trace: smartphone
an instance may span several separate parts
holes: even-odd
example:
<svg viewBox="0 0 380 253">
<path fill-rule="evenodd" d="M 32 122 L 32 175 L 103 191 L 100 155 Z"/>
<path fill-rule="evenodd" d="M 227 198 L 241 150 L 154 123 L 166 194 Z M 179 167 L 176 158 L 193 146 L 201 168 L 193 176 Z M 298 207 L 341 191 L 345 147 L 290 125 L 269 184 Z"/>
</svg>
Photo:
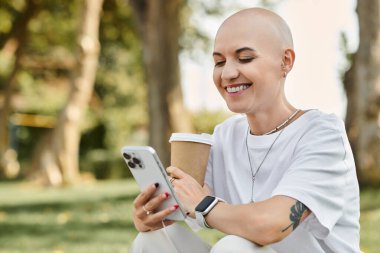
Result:
<svg viewBox="0 0 380 253">
<path fill-rule="evenodd" d="M 166 217 L 167 220 L 184 220 L 186 216 L 184 209 L 175 193 L 173 188 L 168 178 L 168 176 L 158 156 L 153 148 L 148 146 L 126 146 L 121 149 L 124 160 L 131 172 L 134 178 L 139 186 L 140 190 L 145 190 L 149 186 L 155 183 L 160 183 L 154 195 L 155 196 L 165 192 L 169 192 L 170 197 L 166 200 L 155 210 L 156 212 L 177 204 L 179 205 L 179 208 L 173 213 Z"/>
</svg>

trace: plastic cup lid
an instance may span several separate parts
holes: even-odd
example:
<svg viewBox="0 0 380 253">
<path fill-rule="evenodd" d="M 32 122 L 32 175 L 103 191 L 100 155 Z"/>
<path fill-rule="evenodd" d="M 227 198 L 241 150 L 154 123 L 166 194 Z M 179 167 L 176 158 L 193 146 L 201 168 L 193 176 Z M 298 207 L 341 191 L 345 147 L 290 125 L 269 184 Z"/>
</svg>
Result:
<svg viewBox="0 0 380 253">
<path fill-rule="evenodd" d="M 182 133 L 173 133 L 170 138 L 169 141 L 170 143 L 174 141 L 180 141 L 195 142 L 207 144 L 209 145 L 213 145 L 213 139 L 212 135 L 204 133 L 200 134 Z"/>
</svg>

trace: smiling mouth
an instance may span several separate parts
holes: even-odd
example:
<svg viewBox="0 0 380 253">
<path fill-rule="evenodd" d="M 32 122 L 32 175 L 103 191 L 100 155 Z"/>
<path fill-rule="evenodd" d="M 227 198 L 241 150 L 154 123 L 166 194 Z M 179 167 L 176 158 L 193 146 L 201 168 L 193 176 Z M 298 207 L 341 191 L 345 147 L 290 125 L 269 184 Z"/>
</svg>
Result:
<svg viewBox="0 0 380 253">
<path fill-rule="evenodd" d="M 241 84 L 243 85 L 231 86 L 225 87 L 225 90 L 229 93 L 238 93 L 245 90 L 251 86 L 253 84 Z"/>
</svg>

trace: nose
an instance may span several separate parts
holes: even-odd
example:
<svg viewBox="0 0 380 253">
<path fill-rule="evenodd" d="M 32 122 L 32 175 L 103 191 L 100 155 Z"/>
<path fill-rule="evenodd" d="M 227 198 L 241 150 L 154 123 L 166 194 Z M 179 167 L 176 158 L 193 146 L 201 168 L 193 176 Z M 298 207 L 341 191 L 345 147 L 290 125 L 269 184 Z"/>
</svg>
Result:
<svg viewBox="0 0 380 253">
<path fill-rule="evenodd" d="M 226 61 L 222 71 L 221 78 L 225 80 L 231 80 L 237 78 L 239 76 L 239 72 L 235 63 L 230 61 Z"/>
</svg>

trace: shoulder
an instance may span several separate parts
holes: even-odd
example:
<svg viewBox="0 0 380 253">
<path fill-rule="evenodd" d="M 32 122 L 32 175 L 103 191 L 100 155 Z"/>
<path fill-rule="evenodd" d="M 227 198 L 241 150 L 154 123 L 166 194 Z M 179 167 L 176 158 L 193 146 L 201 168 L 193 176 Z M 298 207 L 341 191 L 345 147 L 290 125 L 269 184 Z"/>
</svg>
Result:
<svg viewBox="0 0 380 253">
<path fill-rule="evenodd" d="M 303 124 L 302 124 L 306 132 L 324 131 L 328 131 L 335 132 L 339 134 L 345 133 L 345 129 L 343 120 L 339 118 L 334 114 L 328 114 L 318 110 L 311 110 L 306 112 L 303 116 L 304 117 Z"/>
<path fill-rule="evenodd" d="M 299 136 L 298 143 L 298 148 L 305 150 L 312 151 L 312 153 L 316 152 L 329 153 L 339 153 L 338 157 L 339 156 L 345 156 L 347 151 L 350 151 L 349 143 L 348 140 L 343 121 L 334 114 L 329 114 L 316 110 L 312 110 L 305 113 L 301 123 L 298 127 L 298 131 L 297 135 Z"/>
</svg>

